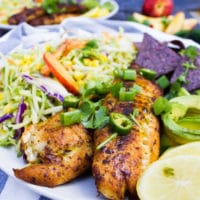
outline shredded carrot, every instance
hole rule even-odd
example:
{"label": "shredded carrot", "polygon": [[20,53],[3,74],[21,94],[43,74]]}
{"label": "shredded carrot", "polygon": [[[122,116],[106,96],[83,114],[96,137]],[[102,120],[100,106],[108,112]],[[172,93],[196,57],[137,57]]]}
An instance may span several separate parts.
{"label": "shredded carrot", "polygon": [[[59,59],[64,56],[66,56],[71,50],[76,49],[83,48],[85,45],[87,41],[82,41],[75,39],[68,39],[64,41],[57,49],[54,53],[53,53],[56,58]],[[40,73],[45,76],[49,76],[51,72],[48,66],[47,65],[43,65],[45,66],[41,69]]]}

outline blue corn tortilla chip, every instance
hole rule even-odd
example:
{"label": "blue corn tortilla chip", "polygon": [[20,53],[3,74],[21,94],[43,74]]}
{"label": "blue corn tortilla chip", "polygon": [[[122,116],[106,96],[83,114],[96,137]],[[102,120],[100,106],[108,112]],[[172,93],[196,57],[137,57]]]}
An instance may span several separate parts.
{"label": "blue corn tortilla chip", "polygon": [[[199,54],[195,60],[194,64],[198,67],[195,69],[190,69],[187,74],[186,79],[188,82],[188,83],[183,85],[188,91],[192,91],[200,88],[200,52],[199,50]],[[177,80],[177,79],[185,70],[183,66],[182,68],[182,64],[187,60],[186,58],[182,58],[182,61],[181,61],[179,66],[177,67],[172,76],[170,82],[172,83]]]}
{"label": "blue corn tortilla chip", "polygon": [[143,68],[147,68],[153,70],[157,72],[157,76],[170,73],[176,69],[176,67],[180,65],[181,58],[178,54],[168,47],[166,43],[161,43],[148,34],[146,33],[145,33],[141,44],[139,50],[139,52],[136,58],[136,64]]}

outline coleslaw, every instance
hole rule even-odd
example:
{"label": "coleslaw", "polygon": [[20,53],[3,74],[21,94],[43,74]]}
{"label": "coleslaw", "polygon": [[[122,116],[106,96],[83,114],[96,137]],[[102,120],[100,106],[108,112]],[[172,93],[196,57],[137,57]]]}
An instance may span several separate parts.
{"label": "coleslaw", "polygon": [[[3,67],[0,69],[1,73],[0,80],[0,103],[1,117],[3,118],[8,115],[11,117],[8,117],[0,123],[0,146],[17,145],[18,140],[15,139],[17,130],[22,130],[30,124],[34,124],[45,120],[50,116],[62,110],[62,99],[66,96],[70,94],[56,79],[51,77],[45,78],[40,73],[41,68],[44,66],[43,55],[44,52],[54,52],[58,45],[66,39],[71,39],[71,35],[65,32],[65,35],[53,41],[47,41],[25,50],[21,45],[7,55],[1,55],[1,62]],[[103,33],[100,35],[90,35],[80,39],[87,41],[95,41],[98,46],[94,49],[87,49],[87,57],[83,56],[85,50],[84,48],[71,50],[67,55],[62,57],[59,61],[65,66],[71,66],[68,70],[71,75],[76,81],[80,87],[80,91],[83,92],[87,84],[93,85],[97,83],[110,84],[114,78],[113,74],[115,69],[126,69],[135,57],[137,52],[135,47],[131,40],[125,37],[122,29],[119,33],[113,36]],[[21,114],[21,120],[15,120],[20,109],[22,102],[26,105]],[[76,34],[73,38],[80,38]]]}

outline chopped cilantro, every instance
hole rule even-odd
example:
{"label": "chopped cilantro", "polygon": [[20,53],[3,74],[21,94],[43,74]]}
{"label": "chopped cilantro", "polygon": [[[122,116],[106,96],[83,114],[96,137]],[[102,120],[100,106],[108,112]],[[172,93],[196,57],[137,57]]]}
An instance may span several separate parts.
{"label": "chopped cilantro", "polygon": [[141,126],[137,119],[136,120],[137,115],[138,117],[139,111],[136,107],[133,111],[133,112],[130,116],[131,120],[140,128],[141,128]]}
{"label": "chopped cilantro", "polygon": [[99,47],[97,41],[98,40],[93,39],[88,41],[83,49],[83,50],[88,49],[86,50],[91,49],[97,49]]}
{"label": "chopped cilantro", "polygon": [[180,51],[180,55],[185,56],[193,61],[194,61],[194,60],[198,55],[198,51],[197,47],[193,46],[188,46],[187,48]]}
{"label": "chopped cilantro", "polygon": [[178,91],[179,91],[182,86],[182,82],[178,79],[170,85],[170,87],[169,91],[165,97],[166,99],[170,99],[177,96]]}
{"label": "chopped cilantro", "polygon": [[196,69],[197,66],[192,62],[189,62],[187,61],[183,63],[182,66],[187,69]]}
{"label": "chopped cilantro", "polygon": [[107,114],[107,110],[106,107],[102,106],[102,102],[101,101],[95,102],[93,102],[89,100],[85,100],[80,106],[80,110],[82,111],[82,119],[81,121],[85,128],[94,129],[102,128],[104,126],[109,122],[109,118]]}

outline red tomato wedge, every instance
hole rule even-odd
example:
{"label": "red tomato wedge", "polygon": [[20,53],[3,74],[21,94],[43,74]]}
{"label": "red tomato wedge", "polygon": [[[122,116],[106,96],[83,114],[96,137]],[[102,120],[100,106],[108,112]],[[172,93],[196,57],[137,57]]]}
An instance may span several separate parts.
{"label": "red tomato wedge", "polygon": [[65,86],[68,91],[76,95],[80,94],[79,93],[79,90],[78,85],[71,75],[68,72],[65,68],[57,59],[53,54],[46,52],[45,54],[44,52],[43,58],[46,64],[49,68],[53,74],[58,80],[61,83]]}

